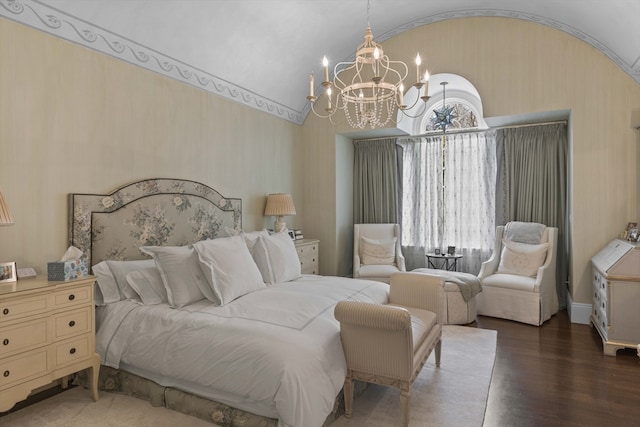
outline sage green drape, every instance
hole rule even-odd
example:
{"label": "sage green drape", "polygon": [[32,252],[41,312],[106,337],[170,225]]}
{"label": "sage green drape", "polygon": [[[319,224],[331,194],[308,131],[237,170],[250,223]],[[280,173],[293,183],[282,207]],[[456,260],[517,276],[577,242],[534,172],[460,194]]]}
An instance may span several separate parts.
{"label": "sage green drape", "polygon": [[535,222],[558,228],[557,267],[557,288],[560,306],[565,308],[568,277],[568,266],[569,258],[567,244],[567,161],[568,141],[566,124],[552,124],[512,128],[499,129],[496,135],[499,164],[498,169],[498,193],[502,183],[503,209],[502,221],[497,217],[498,222],[503,224],[512,220],[518,221]]}
{"label": "sage green drape", "polygon": [[398,223],[398,159],[395,138],[386,139],[354,141],[354,173],[353,177],[354,207],[354,223]]}

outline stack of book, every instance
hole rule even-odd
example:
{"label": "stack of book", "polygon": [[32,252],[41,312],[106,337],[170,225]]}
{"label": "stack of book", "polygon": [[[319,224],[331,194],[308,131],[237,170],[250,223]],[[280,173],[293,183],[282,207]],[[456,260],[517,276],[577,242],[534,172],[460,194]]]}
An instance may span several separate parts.
{"label": "stack of book", "polygon": [[295,240],[299,240],[304,238],[303,235],[302,230],[296,229],[294,229]]}

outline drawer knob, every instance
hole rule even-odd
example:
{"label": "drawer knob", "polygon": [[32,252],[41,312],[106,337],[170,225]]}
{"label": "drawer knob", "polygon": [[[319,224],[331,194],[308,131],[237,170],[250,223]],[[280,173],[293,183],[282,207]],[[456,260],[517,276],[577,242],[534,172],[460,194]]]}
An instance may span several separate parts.
{"label": "drawer knob", "polygon": [[71,348],[69,352],[71,354],[75,354],[76,350],[75,348]]}
{"label": "drawer knob", "polygon": [[75,299],[75,295],[74,294],[70,294],[72,295],[69,295],[68,299],[71,301],[73,301]]}
{"label": "drawer knob", "polygon": [[4,378],[9,377],[10,373],[10,371],[9,370],[5,370],[3,374],[3,376],[6,377]]}
{"label": "drawer knob", "polygon": [[5,345],[5,346],[9,344],[9,339],[5,338],[3,341],[3,345]]}
{"label": "drawer knob", "polygon": [[9,313],[9,309],[8,308],[4,308],[3,310],[3,314],[6,315],[10,314]]}
{"label": "drawer knob", "polygon": [[71,320],[68,325],[70,326],[68,327],[74,327],[76,323],[74,320]]}

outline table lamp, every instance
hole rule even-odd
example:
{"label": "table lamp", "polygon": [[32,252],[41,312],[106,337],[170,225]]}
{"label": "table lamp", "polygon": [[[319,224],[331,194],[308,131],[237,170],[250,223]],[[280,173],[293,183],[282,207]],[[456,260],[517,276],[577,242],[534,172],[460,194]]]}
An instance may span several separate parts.
{"label": "table lamp", "polygon": [[264,213],[265,216],[275,216],[274,229],[275,232],[279,232],[287,226],[283,220],[283,216],[292,215],[296,215],[295,207],[291,195],[284,193],[273,193],[268,195]]}

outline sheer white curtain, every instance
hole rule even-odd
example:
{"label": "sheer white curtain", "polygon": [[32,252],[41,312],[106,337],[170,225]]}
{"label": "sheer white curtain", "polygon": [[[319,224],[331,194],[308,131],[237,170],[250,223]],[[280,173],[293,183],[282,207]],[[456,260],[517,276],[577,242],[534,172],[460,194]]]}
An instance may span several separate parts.
{"label": "sheer white curtain", "polygon": [[493,247],[495,232],[496,146],[494,131],[448,134],[443,142],[443,135],[420,138],[404,138],[397,141],[403,148],[402,240],[408,270],[425,266],[425,252],[433,252],[436,247],[446,251],[447,246],[456,246],[456,252],[464,256],[458,263],[458,270],[477,274],[483,261],[489,258]]}

